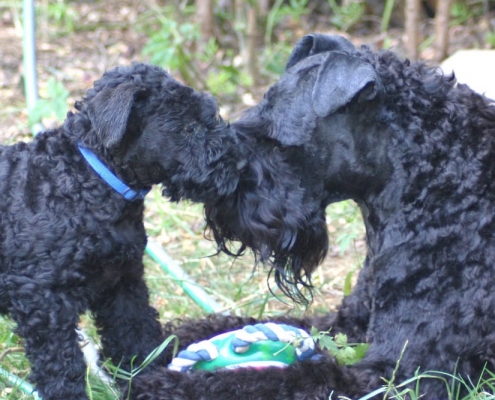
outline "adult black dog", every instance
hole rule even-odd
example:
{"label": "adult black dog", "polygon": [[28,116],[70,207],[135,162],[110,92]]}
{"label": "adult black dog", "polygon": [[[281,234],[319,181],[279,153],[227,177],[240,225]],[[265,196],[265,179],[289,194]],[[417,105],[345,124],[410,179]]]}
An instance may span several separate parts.
{"label": "adult black dog", "polygon": [[85,366],[75,330],[80,314],[89,309],[93,313],[102,341],[104,354],[123,367],[128,368],[133,357],[136,366],[164,339],[156,312],[149,304],[148,291],[144,281],[142,257],[147,240],[143,223],[144,197],[153,184],[162,184],[167,195],[174,199],[185,197],[198,201],[207,201],[230,193],[237,185],[241,161],[237,140],[218,115],[218,109],[213,99],[180,84],[161,68],[142,64],[110,70],[89,90],[85,99],[76,103],[77,113],[69,113],[63,127],[36,135],[33,141],[0,148],[0,312],[9,314],[17,323],[17,332],[25,339],[26,353],[32,365],[32,377],[43,400],[85,400]]}
{"label": "adult black dog", "polygon": [[[206,208],[208,221],[221,247],[227,248],[231,239],[253,248],[262,262],[270,262],[281,286],[298,299],[300,285],[310,285],[309,276],[328,250],[324,207],[333,202],[352,198],[360,205],[366,226],[368,256],[352,294],[345,299],[337,312],[323,318],[289,321],[302,327],[345,332],[352,341],[371,343],[364,360],[350,367],[339,366],[332,358],[296,363],[284,369],[250,370],[184,373],[159,369],[136,378],[134,399],[325,399],[341,396],[356,398],[380,387],[387,378],[399,383],[414,376],[416,371],[443,371],[477,379],[485,367],[495,372],[495,183],[495,106],[486,98],[427,65],[401,60],[391,51],[374,52],[364,47],[357,50],[344,38],[310,34],[296,45],[281,80],[269,89],[262,101],[232,127],[259,142],[258,159],[250,160],[246,176],[259,178],[241,182],[234,194]],[[177,333],[183,346],[254,321],[248,318],[214,317],[201,321],[187,321],[180,327],[167,326],[165,334]],[[439,379],[421,379],[419,392],[426,399],[447,399],[448,384]],[[274,169],[257,168],[268,159]]]}

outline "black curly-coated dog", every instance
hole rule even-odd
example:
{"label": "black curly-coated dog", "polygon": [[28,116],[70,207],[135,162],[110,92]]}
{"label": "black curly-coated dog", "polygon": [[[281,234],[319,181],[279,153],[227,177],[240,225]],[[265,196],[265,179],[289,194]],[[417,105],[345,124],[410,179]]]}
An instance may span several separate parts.
{"label": "black curly-coated dog", "polygon": [[[135,379],[133,399],[299,399],[357,398],[382,386],[385,378],[400,383],[414,376],[416,371],[441,371],[477,381],[485,366],[495,372],[495,104],[432,67],[399,59],[392,51],[374,52],[365,47],[357,49],[343,38],[310,34],[296,45],[281,80],[269,89],[262,101],[232,127],[259,142],[259,159],[251,159],[238,189],[213,207],[207,206],[207,217],[220,245],[227,248],[230,240],[238,240],[255,250],[262,261],[271,262],[278,280],[288,293],[299,299],[301,285],[310,285],[309,277],[328,249],[324,207],[333,202],[352,198],[360,205],[366,226],[368,256],[352,294],[345,299],[337,312],[323,317],[287,321],[298,326],[347,333],[351,342],[367,342],[371,345],[363,360],[352,366],[340,366],[330,355],[319,361],[303,361],[282,369],[220,371],[184,373],[159,368]],[[182,346],[252,323],[254,319],[216,316],[200,321],[185,321],[182,326],[167,325],[164,334],[177,333]],[[451,379],[421,379],[419,389],[423,399],[446,399]],[[267,157],[274,167],[271,171],[261,169],[257,180],[244,182]]]}
{"label": "black curly-coated dog", "polygon": [[217,105],[213,99],[180,84],[161,68],[143,64],[119,67],[106,73],[76,106],[77,112],[69,113],[63,127],[38,134],[32,142],[0,147],[0,312],[9,314],[17,323],[17,333],[25,339],[26,353],[32,365],[32,377],[43,400],[85,400],[85,366],[75,330],[80,314],[87,310],[92,312],[102,338],[103,352],[117,364],[128,368],[132,358],[136,366],[164,339],[156,310],[149,305],[148,291],[143,278],[142,256],[147,241],[143,222],[144,196],[153,184],[162,184],[167,195],[173,199],[186,198],[205,201],[230,193],[236,187],[242,162],[237,141],[228,126],[219,118]]}

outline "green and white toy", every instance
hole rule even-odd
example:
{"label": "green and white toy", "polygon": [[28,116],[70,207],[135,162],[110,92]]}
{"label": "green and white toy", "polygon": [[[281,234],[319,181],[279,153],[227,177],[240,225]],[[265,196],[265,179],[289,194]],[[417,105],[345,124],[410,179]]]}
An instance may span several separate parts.
{"label": "green and white toy", "polygon": [[275,367],[285,367],[299,360],[305,360],[314,356],[315,344],[312,338],[303,330],[284,324],[267,323],[246,326],[242,329],[222,334],[201,342],[192,344],[178,354],[169,365],[169,369],[180,371],[202,370],[213,371],[222,368],[232,369],[246,367],[256,368]]}

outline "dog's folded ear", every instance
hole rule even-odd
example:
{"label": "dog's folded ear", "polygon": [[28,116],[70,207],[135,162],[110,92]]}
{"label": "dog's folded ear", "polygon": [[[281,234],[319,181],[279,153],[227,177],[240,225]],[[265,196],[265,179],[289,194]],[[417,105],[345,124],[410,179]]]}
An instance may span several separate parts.
{"label": "dog's folded ear", "polygon": [[324,117],[329,115],[350,102],[357,97],[358,101],[373,100],[382,89],[381,82],[373,67],[368,63],[359,58],[345,53],[337,52],[330,52],[328,56],[320,67],[312,95],[312,101],[313,109],[318,117]]}
{"label": "dog's folded ear", "polygon": [[328,51],[344,51],[352,53],[355,49],[353,45],[346,39],[340,36],[333,36],[321,34],[312,34],[303,37],[295,46],[286,64],[286,70],[305,58],[320,53]]}
{"label": "dog's folded ear", "polygon": [[107,86],[97,93],[86,105],[85,110],[95,130],[100,137],[102,143],[105,147],[110,148],[120,143],[126,131],[128,125],[128,121],[136,98],[136,94],[145,90],[142,87],[132,82],[127,82],[114,87]]}

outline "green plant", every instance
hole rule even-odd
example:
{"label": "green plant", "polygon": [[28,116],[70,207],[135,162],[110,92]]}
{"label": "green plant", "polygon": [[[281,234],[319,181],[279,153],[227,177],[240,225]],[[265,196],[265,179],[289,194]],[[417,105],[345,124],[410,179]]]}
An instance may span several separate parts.
{"label": "green plant", "polygon": [[[250,87],[253,83],[252,78],[249,74],[235,66],[233,61],[235,57],[232,50],[227,50],[226,53],[228,62],[217,66],[216,69],[211,69],[208,73],[206,80],[207,86],[209,90],[213,95],[218,96],[231,95],[236,93],[239,86]],[[213,59],[214,55],[213,53],[210,58]]]}
{"label": "green plant", "polygon": [[[174,342],[173,355],[177,353],[179,343],[177,336],[171,335],[159,346],[152,351],[145,359],[141,364],[136,367],[131,366],[131,371],[129,372],[120,368],[107,361],[106,366],[110,371],[114,379],[117,379],[129,381],[129,391],[132,387],[132,380],[156,359],[169,345],[172,341]],[[126,398],[128,399],[130,395],[128,391]]]}
{"label": "green plant", "polygon": [[[437,380],[442,382],[445,386],[448,400],[495,400],[495,374],[484,367],[477,381],[473,383],[470,378],[465,378],[454,372],[450,373],[439,371],[428,371],[420,373],[419,367],[415,372],[414,376],[396,384],[396,376],[399,366],[408,343],[406,342],[396,363],[394,370],[390,379],[384,379],[384,385],[359,399],[360,400],[369,400],[381,394],[383,399],[410,400],[419,400],[424,398],[424,394],[420,385],[426,380]],[[463,396],[462,393],[468,393]]]}
{"label": "green plant", "polygon": [[319,345],[323,349],[328,351],[333,356],[334,356],[340,365],[352,365],[361,360],[365,355],[369,345],[364,343],[353,344],[348,342],[347,336],[345,334],[339,333],[333,337],[329,335],[329,331],[322,332],[318,330],[313,326],[310,333],[313,338]]}
{"label": "green plant", "polygon": [[289,56],[292,50],[292,45],[284,41],[277,43],[273,44],[265,48],[260,61],[261,68],[264,72],[268,72],[272,75],[273,79],[278,79],[280,75],[284,72],[286,63]]}
{"label": "green plant", "polygon": [[355,240],[360,237],[364,237],[364,225],[360,210],[354,201],[344,201],[342,202],[334,203],[329,205],[326,210],[327,220],[334,228],[336,232],[335,242],[339,245],[341,254],[348,250]]}
{"label": "green plant", "polygon": [[331,16],[330,21],[334,26],[343,31],[347,31],[349,29],[355,24],[360,21],[364,13],[365,8],[363,3],[361,1],[355,2],[350,2],[346,5],[338,6],[336,0],[327,0],[333,15]]}
{"label": "green plant", "polygon": [[356,264],[346,275],[344,281],[343,294],[344,296],[348,296],[351,294],[352,290],[352,279],[355,273],[359,270],[361,265],[360,264]]}
{"label": "green plant", "polygon": [[237,69],[228,67],[222,67],[217,71],[212,71],[208,73],[207,79],[207,83],[210,90],[213,95],[228,95],[232,94],[236,92],[237,87],[232,77],[238,74]]}
{"label": "green plant", "polygon": [[485,34],[485,40],[488,45],[492,48],[495,48],[495,31],[490,31]]}
{"label": "green plant", "polygon": [[386,0],[381,22],[380,27],[381,32],[386,32],[388,29],[393,10],[395,4],[395,0]]}
{"label": "green plant", "polygon": [[393,45],[393,38],[387,35],[384,39],[383,41],[382,48],[383,50],[387,50],[391,48]]}
{"label": "green plant", "polygon": [[265,36],[265,47],[269,47],[271,42],[271,38],[275,27],[280,21],[286,17],[289,17],[296,22],[300,20],[302,16],[309,12],[306,7],[309,0],[289,0],[288,4],[284,4],[284,0],[276,0],[269,13],[268,13],[266,25]]}
{"label": "green plant", "polygon": [[198,27],[190,23],[178,24],[175,20],[169,19],[162,19],[160,29],[150,36],[149,41],[143,49],[143,54],[150,55],[150,61],[155,64],[159,65],[166,68],[176,69],[180,70],[185,65],[191,61],[191,57],[183,50],[187,44],[199,38],[199,32]]}
{"label": "green plant", "polygon": [[296,22],[298,22],[302,16],[308,14],[309,10],[306,8],[309,0],[289,0],[288,4],[284,4],[280,9],[280,14],[283,16],[289,16]]}
{"label": "green plant", "polygon": [[463,1],[456,1],[451,7],[451,20],[450,25],[453,26],[461,25],[463,24],[473,17],[477,15],[476,9],[474,7]]}
{"label": "green plant", "polygon": [[[196,65],[196,60],[211,63],[219,47],[213,38],[206,42],[202,42],[199,25],[189,22],[181,22],[194,13],[194,7],[186,7],[180,10],[182,18],[178,18],[174,7],[160,7],[150,2],[152,14],[148,13],[149,18],[145,18],[137,25],[137,29],[147,35],[148,40],[142,51],[142,55],[149,56],[149,62],[165,68],[178,71],[186,84],[200,90],[207,90],[207,85]],[[201,52],[195,49],[202,48]]]}
{"label": "green plant", "polygon": [[90,400],[115,400],[121,398],[120,392],[117,385],[104,382],[102,379],[90,373],[89,367],[86,374],[87,390],[88,396]]}
{"label": "green plant", "polygon": [[433,44],[435,40],[435,35],[429,35],[431,36],[427,36],[424,41],[419,44],[419,51],[421,52],[431,47]]}
{"label": "green plant", "polygon": [[63,121],[68,111],[67,101],[69,93],[65,88],[62,83],[58,81],[54,78],[50,77],[47,83],[47,95],[39,100],[37,102],[34,108],[30,111],[29,120],[29,125],[32,126],[42,120],[43,118],[55,116],[58,121]]}
{"label": "green plant", "polygon": [[44,19],[52,25],[60,26],[66,33],[71,33],[75,31],[75,24],[78,19],[78,15],[74,8],[70,5],[64,0],[59,0],[55,2],[42,2],[40,10]]}
{"label": "green plant", "polygon": [[162,11],[158,16],[158,20],[160,27],[149,36],[149,39],[142,51],[144,55],[149,55],[151,63],[174,70],[178,70],[186,82],[191,86],[194,82],[193,55],[187,51],[191,44],[200,38],[199,27],[191,23],[187,23],[179,24],[175,19],[166,17]]}
{"label": "green plant", "polygon": [[[15,324],[10,320],[0,317],[0,367],[7,372],[14,374],[22,379],[27,378],[29,371],[29,364],[22,349],[22,343],[18,336],[11,331],[15,328]],[[31,399],[33,397],[23,393],[18,384],[12,385],[8,378],[0,374],[0,399],[18,400]]]}
{"label": "green plant", "polygon": [[[233,63],[234,57],[231,51],[227,49],[225,59],[229,61],[218,60],[219,46],[215,39],[211,38],[207,41],[203,41],[198,25],[190,22],[181,22],[175,18],[173,7],[160,8],[155,6],[154,10],[156,15],[155,21],[158,25],[157,29],[149,29],[143,26],[139,29],[150,31],[148,41],[141,53],[149,57],[151,63],[179,72],[186,84],[201,90],[207,90],[216,95],[230,95],[236,92],[239,86],[250,86],[252,82],[247,75],[237,68]],[[203,74],[197,68],[198,61],[209,66],[207,78],[203,78]],[[191,14],[195,9],[188,7],[185,11],[186,15]]]}
{"label": "green plant", "polygon": [[[328,206],[326,212],[328,224],[331,229],[331,240],[339,245],[340,253],[342,257],[357,240],[364,237],[365,231],[361,213],[355,202],[351,201],[344,201],[342,202],[334,203]],[[343,293],[345,297],[350,294],[352,290],[352,278],[359,269],[362,263],[362,256],[355,252],[357,256],[354,266],[347,273],[344,280]]]}

